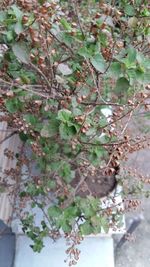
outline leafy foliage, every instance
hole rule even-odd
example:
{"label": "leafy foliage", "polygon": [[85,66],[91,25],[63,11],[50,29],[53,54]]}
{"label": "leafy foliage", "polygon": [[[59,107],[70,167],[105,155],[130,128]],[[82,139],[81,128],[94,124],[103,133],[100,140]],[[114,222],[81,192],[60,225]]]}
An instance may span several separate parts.
{"label": "leafy foliage", "polygon": [[98,192],[91,192],[88,182],[92,184],[94,179],[99,187],[98,179],[116,176],[120,165],[127,153],[131,152],[137,141],[127,134],[127,126],[132,114],[142,106],[147,107],[145,92],[149,88],[150,76],[149,43],[150,38],[149,19],[150,14],[147,5],[147,1],[118,1],[106,1],[79,1],[21,1],[17,0],[14,5],[10,4],[5,10],[0,12],[0,23],[1,31],[0,42],[8,48],[0,55],[1,111],[7,115],[7,121],[10,127],[14,127],[22,139],[31,149],[30,155],[19,155],[19,166],[26,164],[31,171],[30,163],[34,161],[38,175],[28,174],[30,178],[20,189],[20,199],[29,198],[32,203],[33,211],[36,206],[44,213],[45,221],[42,221],[40,227],[35,226],[34,216],[30,213],[22,221],[24,232],[35,242],[32,246],[33,250],[39,252],[43,246],[43,238],[48,235],[54,238],[62,231],[68,235],[77,229],[80,235],[98,234],[102,231],[108,232],[112,221],[115,227],[120,217],[114,216],[114,212],[121,214],[116,208],[104,211]]}

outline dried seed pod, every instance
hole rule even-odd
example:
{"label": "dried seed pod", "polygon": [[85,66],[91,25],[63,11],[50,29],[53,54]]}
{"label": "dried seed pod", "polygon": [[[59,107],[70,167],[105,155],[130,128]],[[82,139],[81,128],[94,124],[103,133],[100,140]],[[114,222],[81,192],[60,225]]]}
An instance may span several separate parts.
{"label": "dried seed pod", "polygon": [[22,23],[25,24],[27,23],[29,18],[27,17],[29,16],[24,15],[22,18]]}
{"label": "dried seed pod", "polygon": [[45,58],[42,56],[40,56],[38,62],[40,65],[45,61]]}
{"label": "dried seed pod", "polygon": [[9,97],[13,97],[14,96],[14,92],[10,90],[11,91],[6,92],[6,95]]}
{"label": "dried seed pod", "polygon": [[80,97],[79,98],[78,96],[77,101],[79,104],[82,102],[82,98]]}
{"label": "dried seed pod", "polygon": [[81,100],[84,100],[88,97],[85,95],[84,94],[81,98],[83,99]]}

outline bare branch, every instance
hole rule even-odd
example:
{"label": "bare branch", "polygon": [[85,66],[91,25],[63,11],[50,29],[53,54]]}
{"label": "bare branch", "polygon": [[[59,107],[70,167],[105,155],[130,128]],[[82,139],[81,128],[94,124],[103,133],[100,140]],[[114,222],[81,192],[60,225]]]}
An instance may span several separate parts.
{"label": "bare branch", "polygon": [[18,133],[19,132],[15,131],[11,133],[2,140],[0,141],[0,145],[4,142],[10,138],[14,135]]}

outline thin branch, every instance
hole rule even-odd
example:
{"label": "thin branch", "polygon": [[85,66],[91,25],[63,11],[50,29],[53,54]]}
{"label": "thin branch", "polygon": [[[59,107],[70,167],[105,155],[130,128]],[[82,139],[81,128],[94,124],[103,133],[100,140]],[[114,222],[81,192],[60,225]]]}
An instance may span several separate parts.
{"label": "thin branch", "polygon": [[[58,97],[49,96],[49,94],[44,94],[37,91],[35,91],[32,89],[31,89],[27,87],[32,87],[30,88],[34,87],[34,85],[18,85],[18,83],[14,83],[16,82],[12,83],[7,81],[5,81],[1,79],[0,78],[0,82],[2,82],[6,84],[7,85],[13,87],[11,86],[17,87],[21,89],[26,91],[31,92],[31,93],[44,98],[47,99],[51,99],[59,101],[60,100],[64,100],[64,98]],[[36,88],[37,87],[41,88],[43,87],[39,85],[35,85]],[[7,91],[3,92],[6,93],[6,92]]]}
{"label": "thin branch", "polygon": [[125,125],[121,133],[122,136],[125,132],[128,126],[131,119],[133,115],[133,111],[134,111],[133,109],[129,115],[129,117],[126,124]]}
{"label": "thin branch", "polygon": [[72,7],[73,5],[74,12],[76,16],[78,23],[79,26],[82,34],[84,38],[85,36],[85,35],[81,22],[79,17],[79,13],[77,5],[77,2],[73,0],[71,1],[72,3]]}
{"label": "thin branch", "polygon": [[96,144],[98,143],[85,142],[78,140],[81,144],[89,145],[96,146],[114,146],[123,144],[128,143],[129,140],[117,142],[109,143],[104,143]]}
{"label": "thin branch", "polygon": [[0,145],[4,142],[10,138],[14,135],[18,133],[19,132],[15,131],[11,133],[10,134],[0,141]]}
{"label": "thin branch", "polygon": [[106,103],[106,102],[101,95],[99,91],[99,87],[98,87],[96,79],[94,75],[94,71],[90,64],[90,63],[85,57],[85,60],[91,73],[93,81],[97,91],[97,93],[101,100],[105,103]]}
{"label": "thin branch", "polygon": [[49,87],[50,91],[51,89],[51,84],[43,72],[35,65],[31,63],[29,63],[29,66],[31,66],[31,68],[35,70],[37,72],[42,76]]}
{"label": "thin branch", "polygon": [[115,120],[109,123],[103,127],[99,127],[99,129],[103,129],[109,126],[110,126],[118,121],[122,119],[132,112],[135,108],[135,107],[131,109],[127,112]]}
{"label": "thin branch", "polygon": [[[142,100],[142,102],[137,104],[137,105],[132,108],[124,114],[122,115],[118,118],[117,119],[110,122],[102,127],[101,126],[96,129],[99,130],[107,128],[109,126],[110,126],[118,121],[119,121],[128,115],[139,106],[140,106],[140,104],[145,100]],[[97,133],[93,135],[90,139],[91,140],[98,135],[97,134]]]}
{"label": "thin branch", "polygon": [[[110,67],[112,62],[113,62],[113,54],[115,49],[116,41],[114,43],[111,51],[112,53],[111,60],[110,58],[109,63],[105,70],[102,74],[104,74],[108,71]],[[101,75],[100,73],[99,75]]]}
{"label": "thin branch", "polygon": [[36,204],[39,209],[41,209],[41,210],[43,213],[48,222],[50,227],[49,226],[49,230],[53,230],[53,226],[52,223],[44,209],[41,205],[42,204],[37,202],[39,201],[35,201],[37,200],[32,196],[31,198],[35,204]]}
{"label": "thin branch", "polygon": [[[53,81],[54,77],[54,73],[52,64],[50,54],[49,44],[48,43],[47,38],[46,39],[46,43],[47,51],[47,55],[49,62],[48,60],[49,65],[50,73],[52,81],[51,84]],[[46,35],[47,37],[47,32],[46,31]]]}
{"label": "thin branch", "polygon": [[74,52],[71,47],[70,47],[66,44],[63,42],[58,39],[60,38],[56,38],[58,37],[50,31],[49,30],[50,35],[55,39],[56,39],[58,43],[62,46],[65,46],[67,50],[69,50],[70,51],[73,56],[74,54]]}
{"label": "thin branch", "polygon": [[12,130],[17,130],[17,128],[15,129],[16,128],[12,128],[10,129],[0,129],[0,132],[12,132]]}
{"label": "thin branch", "polygon": [[60,206],[64,209],[70,205],[71,205],[71,204],[74,200],[75,197],[78,190],[83,183],[87,177],[82,175],[81,174],[79,169],[78,168],[79,175],[80,173],[80,178],[81,178],[79,182],[76,186],[74,190],[69,196],[63,203],[63,204]]}
{"label": "thin branch", "polygon": [[135,104],[130,104],[124,105],[126,104],[121,104],[110,102],[82,102],[79,104],[87,105],[91,105],[95,106],[102,105],[117,106],[125,107],[130,106],[137,105]]}

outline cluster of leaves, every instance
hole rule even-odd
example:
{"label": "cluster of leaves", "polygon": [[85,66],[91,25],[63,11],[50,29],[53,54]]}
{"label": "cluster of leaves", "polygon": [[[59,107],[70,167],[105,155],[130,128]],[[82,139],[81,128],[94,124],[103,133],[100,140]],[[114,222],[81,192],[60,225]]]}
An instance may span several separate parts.
{"label": "cluster of leaves", "polygon": [[[101,232],[102,227],[107,233],[109,226],[110,218],[101,208],[100,200],[92,196],[82,197],[77,194],[86,182],[86,177],[92,176],[96,170],[103,169],[106,175],[115,174],[118,169],[119,163],[127,152],[131,152],[134,142],[132,138],[126,134],[127,124],[124,125],[123,119],[131,115],[143,105],[147,107],[144,100],[149,97],[142,92],[149,88],[150,76],[150,61],[148,56],[150,41],[149,19],[150,13],[147,6],[147,1],[140,0],[130,1],[125,0],[117,1],[62,1],[39,1],[19,0],[0,13],[0,24],[1,30],[0,43],[5,45],[5,51],[0,54],[1,93],[0,97],[1,109],[9,125],[19,133],[22,140],[32,148],[32,156],[26,160],[28,167],[34,159],[40,172],[39,176],[25,183],[21,197],[29,197],[36,206],[39,195],[45,197],[45,202],[39,208],[45,212],[44,207],[49,204],[46,214],[54,232],[61,230],[68,233],[77,227],[82,235]],[[42,238],[51,230],[42,222],[42,229],[33,226],[33,219],[31,215],[27,218],[22,220],[25,232],[32,238],[35,243],[33,247],[34,251],[39,251],[42,247]],[[49,199],[49,194],[54,194],[58,204],[53,205]],[[77,184],[72,183],[77,176],[81,179]],[[115,225],[114,213],[112,218]],[[22,160],[21,154],[18,160]]]}
{"label": "cluster of leaves", "polygon": [[39,228],[41,227],[34,226],[34,217],[35,216],[27,214],[25,219],[22,219],[23,228],[22,228],[24,233],[31,239],[32,239],[34,243],[31,247],[35,252],[40,252],[41,250],[44,246],[42,241],[44,237],[48,236],[48,229],[46,224],[45,221],[41,221],[41,225],[42,229]]}

